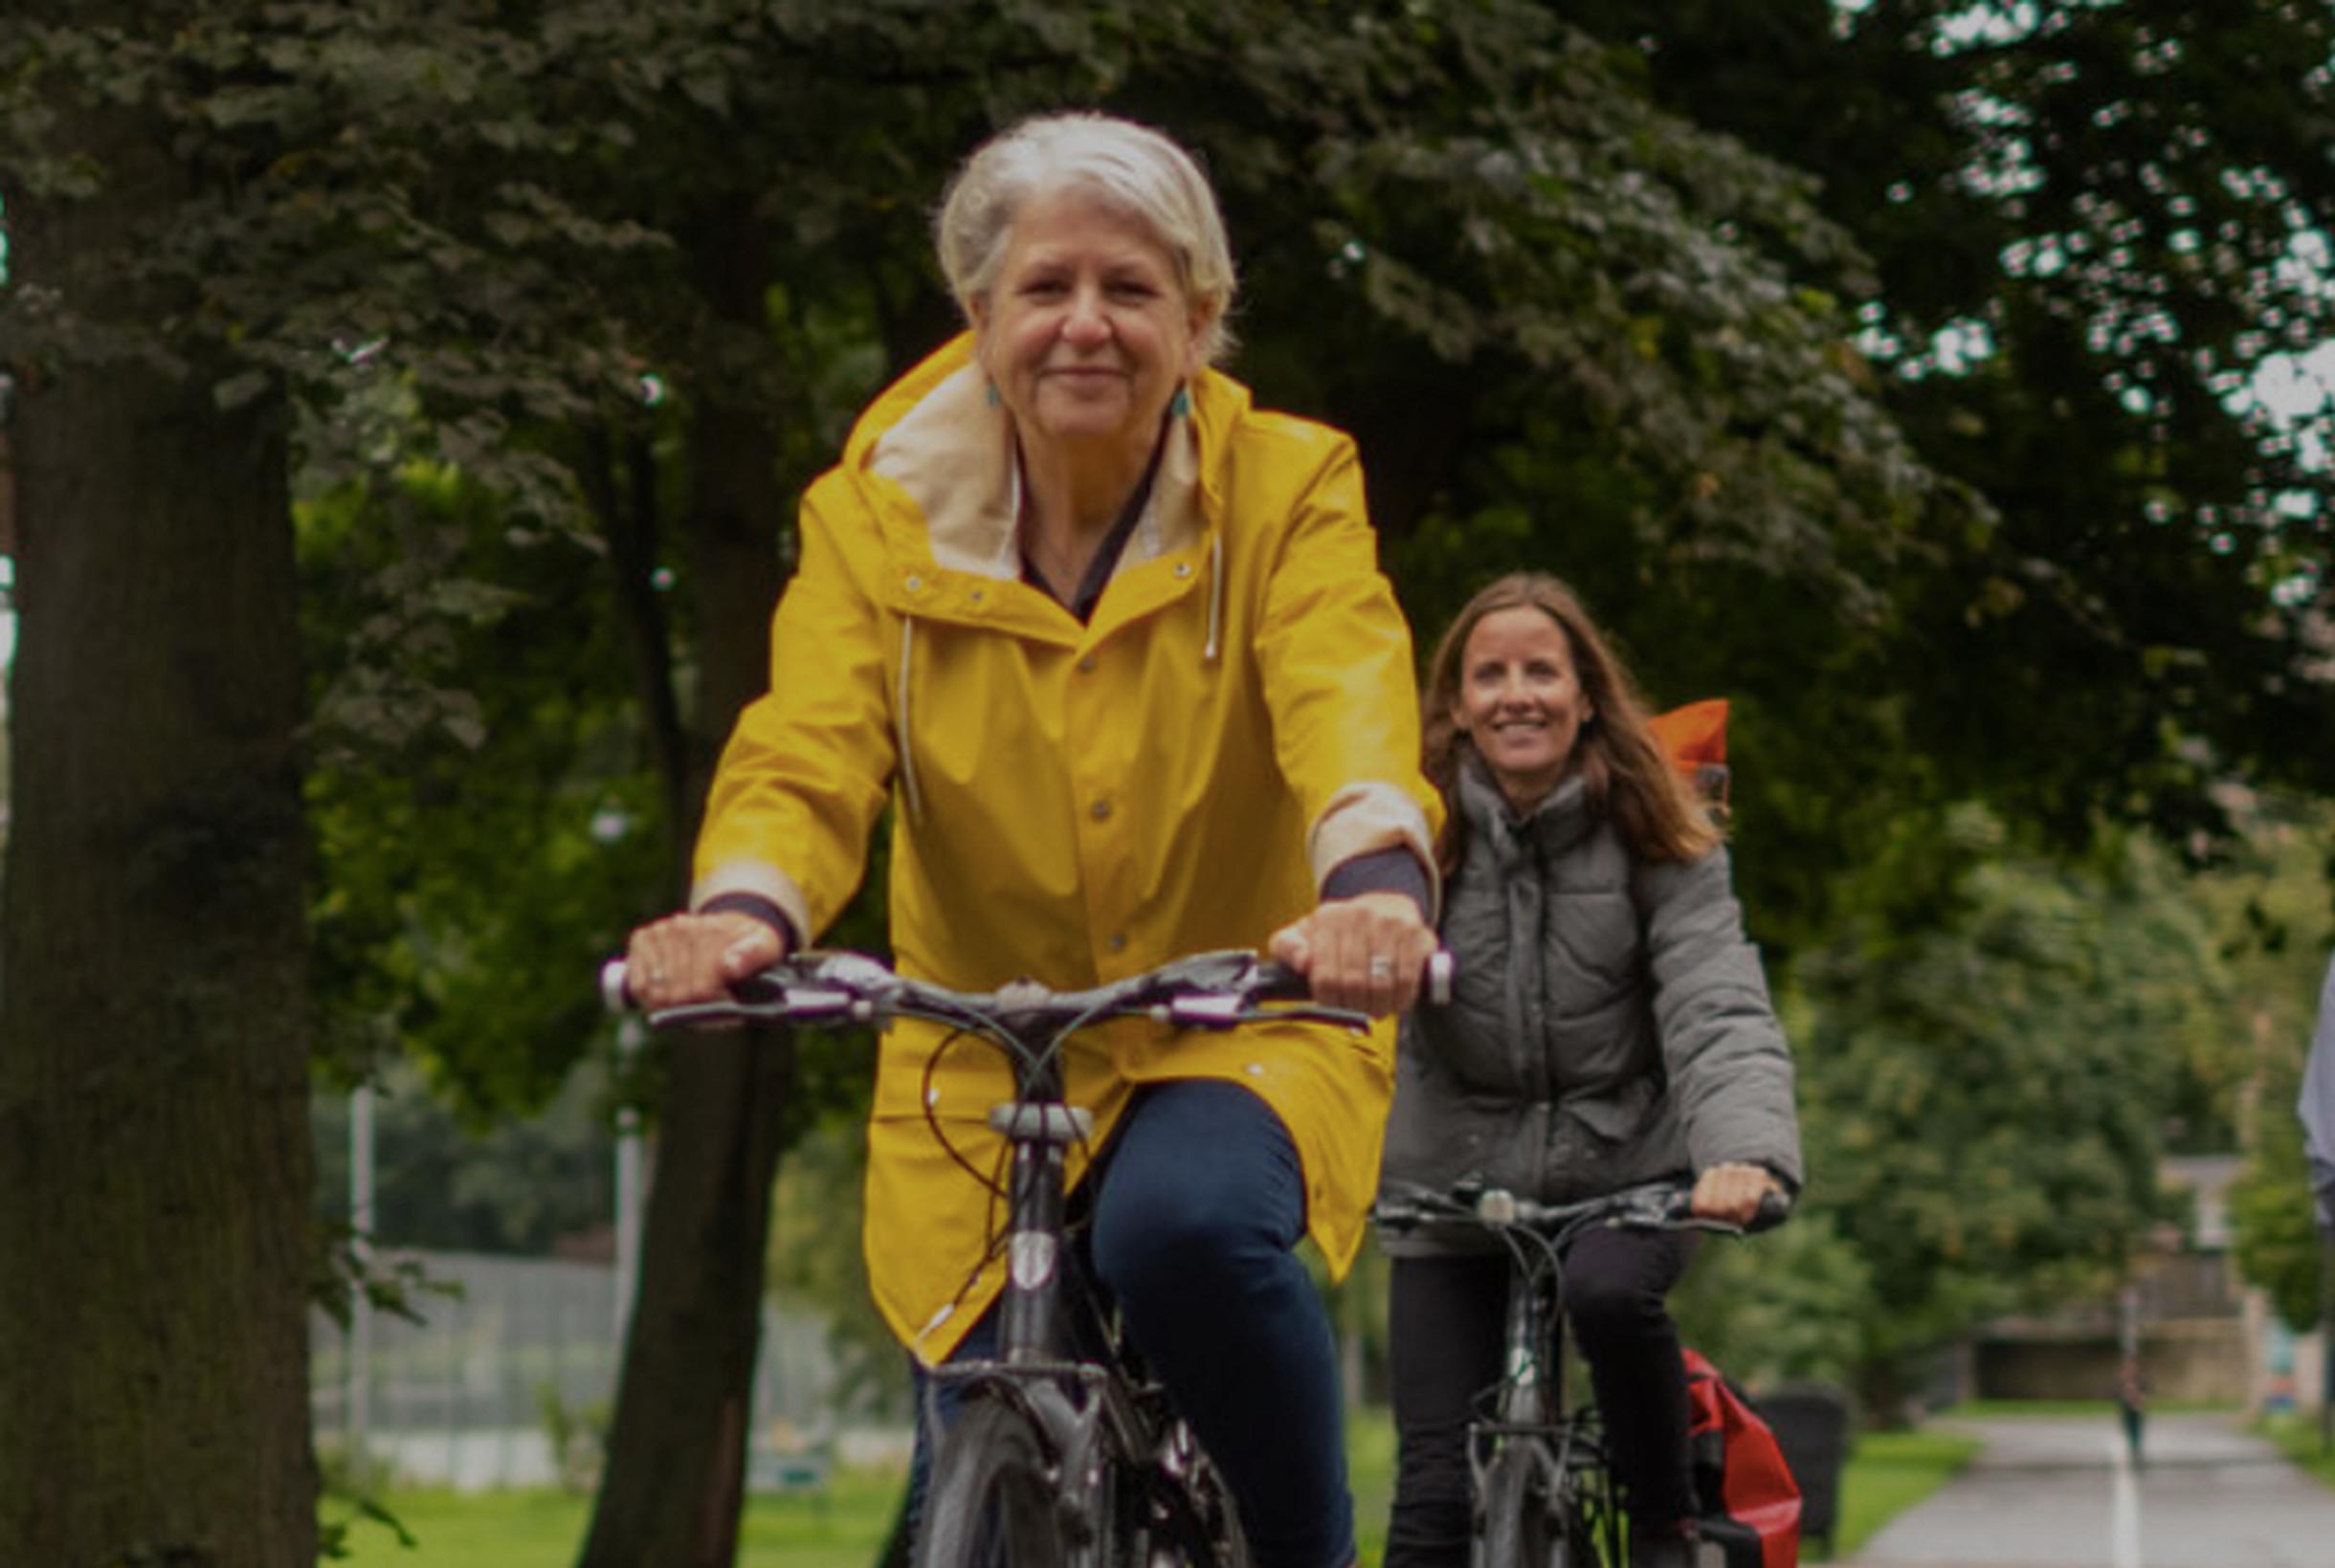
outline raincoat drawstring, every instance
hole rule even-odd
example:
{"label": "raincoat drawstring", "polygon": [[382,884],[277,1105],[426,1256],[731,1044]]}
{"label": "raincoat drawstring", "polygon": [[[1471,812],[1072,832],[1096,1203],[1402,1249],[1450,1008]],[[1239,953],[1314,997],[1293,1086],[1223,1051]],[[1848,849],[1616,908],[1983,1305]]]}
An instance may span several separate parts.
{"label": "raincoat drawstring", "polygon": [[1223,585],[1223,546],[1222,532],[1220,527],[1212,537],[1212,556],[1208,633],[1204,651],[1204,662],[1213,662],[1219,658]]}
{"label": "raincoat drawstring", "polygon": [[921,820],[923,816],[921,793],[917,781],[910,741],[909,707],[914,617],[901,615],[902,633],[898,682],[894,711],[898,769],[907,808],[911,818]]}

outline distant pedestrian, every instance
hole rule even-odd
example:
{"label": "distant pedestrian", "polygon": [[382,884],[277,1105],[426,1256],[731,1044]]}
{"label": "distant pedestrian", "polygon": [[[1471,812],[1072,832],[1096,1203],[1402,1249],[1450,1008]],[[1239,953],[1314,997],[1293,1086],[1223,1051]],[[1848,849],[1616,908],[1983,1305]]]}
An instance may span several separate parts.
{"label": "distant pedestrian", "polygon": [[2116,1390],[2116,1398],[2130,1464],[2136,1472],[2144,1468],[2143,1439],[2147,1390],[2138,1354],[2127,1354],[2121,1358]]}

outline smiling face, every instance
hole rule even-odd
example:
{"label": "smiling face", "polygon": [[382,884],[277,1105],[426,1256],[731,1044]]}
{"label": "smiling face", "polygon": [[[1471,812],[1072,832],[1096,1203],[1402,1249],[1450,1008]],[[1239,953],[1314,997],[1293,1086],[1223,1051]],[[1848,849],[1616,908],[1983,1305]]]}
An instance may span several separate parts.
{"label": "smiling face", "polygon": [[1580,683],[1568,636],[1553,618],[1534,607],[1497,609],[1483,616],[1470,630],[1463,648],[1453,712],[1454,722],[1466,733],[1504,795],[1521,810],[1537,802],[1556,786],[1568,770],[1582,727],[1594,712]]}
{"label": "smiling face", "polygon": [[991,291],[970,304],[980,359],[1026,443],[1122,443],[1147,453],[1168,402],[1181,383],[1200,370],[1206,314],[1186,301],[1172,258],[1145,223],[1090,195],[1073,189],[1039,198],[1015,219]]}

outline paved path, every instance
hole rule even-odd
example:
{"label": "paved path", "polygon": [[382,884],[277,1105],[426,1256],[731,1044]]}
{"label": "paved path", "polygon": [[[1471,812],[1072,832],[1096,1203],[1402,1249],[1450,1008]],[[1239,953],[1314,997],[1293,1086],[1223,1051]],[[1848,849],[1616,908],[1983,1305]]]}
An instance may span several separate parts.
{"label": "paved path", "polygon": [[1977,1460],[1947,1487],[1891,1522],[1852,1560],[1857,1568],[2335,1568],[2335,1494],[2290,1465],[2265,1442],[2245,1431],[2235,1415],[2158,1414],[2146,1422],[2146,1469],[2136,1474],[2126,1464],[2114,1418],[2020,1418],[1954,1424],[1986,1443]]}

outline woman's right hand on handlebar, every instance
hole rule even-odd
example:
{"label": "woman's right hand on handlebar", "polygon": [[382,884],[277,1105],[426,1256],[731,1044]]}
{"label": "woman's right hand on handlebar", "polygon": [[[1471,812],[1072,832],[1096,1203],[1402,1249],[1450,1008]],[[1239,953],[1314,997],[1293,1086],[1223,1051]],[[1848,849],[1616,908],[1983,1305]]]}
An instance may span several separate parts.
{"label": "woman's right hand on handlebar", "polygon": [[1697,1216],[1748,1228],[1760,1214],[1762,1203],[1769,1194],[1785,1197],[1784,1185],[1766,1167],[1741,1162],[1725,1162],[1701,1170],[1691,1192],[1690,1209]]}
{"label": "woman's right hand on handlebar", "polygon": [[643,925],[633,933],[626,954],[625,985],[634,1003],[646,1012],[723,999],[734,983],[787,957],[787,941],[779,930],[748,915],[728,911],[704,915],[676,914]]}

